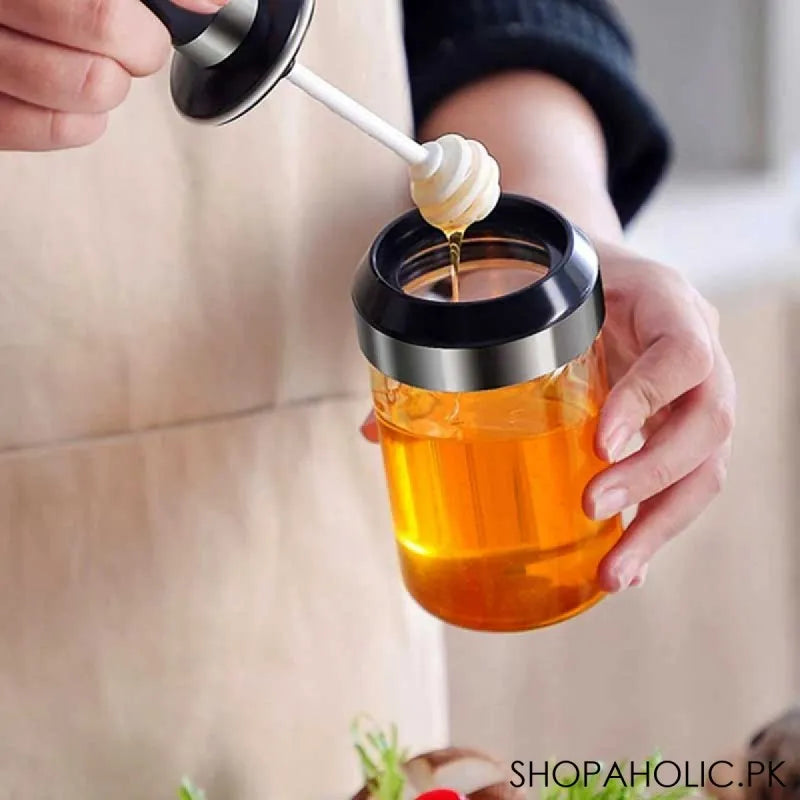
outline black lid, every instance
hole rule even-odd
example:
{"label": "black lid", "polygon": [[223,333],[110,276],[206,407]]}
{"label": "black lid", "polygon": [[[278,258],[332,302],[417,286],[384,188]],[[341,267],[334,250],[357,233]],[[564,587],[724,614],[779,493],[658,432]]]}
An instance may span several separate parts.
{"label": "black lid", "polygon": [[[290,70],[310,23],[315,0],[257,0],[257,8],[248,33],[232,54],[220,63],[208,66],[192,57],[192,48],[200,39],[179,49],[173,60],[171,74],[171,89],[174,102],[181,114],[197,122],[221,124],[235,120],[263,99]],[[231,0],[232,11],[237,0]],[[225,10],[218,15],[221,20]]]}
{"label": "black lid", "polygon": [[357,271],[352,296],[356,311],[361,347],[369,361],[381,372],[404,383],[442,391],[464,391],[496,387],[530,380],[556,369],[586,351],[596,337],[605,318],[598,259],[587,237],[552,208],[524,197],[503,194],[494,212],[485,220],[469,227],[462,251],[465,272],[497,258],[534,266],[535,280],[508,293],[464,302],[443,302],[409,293],[408,288],[420,271],[444,268],[449,257],[443,235],[426,223],[418,211],[409,212],[390,224],[375,240]]}

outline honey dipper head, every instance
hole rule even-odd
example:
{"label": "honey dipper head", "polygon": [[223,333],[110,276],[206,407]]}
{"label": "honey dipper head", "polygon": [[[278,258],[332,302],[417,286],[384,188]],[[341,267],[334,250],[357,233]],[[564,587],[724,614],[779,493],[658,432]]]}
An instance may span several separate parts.
{"label": "honey dipper head", "polygon": [[500,197],[499,166],[481,143],[453,134],[448,134],[435,141],[424,144],[429,153],[429,158],[423,164],[411,168],[411,197],[422,215],[429,224],[446,232],[464,230],[472,224],[486,218],[494,209]]}

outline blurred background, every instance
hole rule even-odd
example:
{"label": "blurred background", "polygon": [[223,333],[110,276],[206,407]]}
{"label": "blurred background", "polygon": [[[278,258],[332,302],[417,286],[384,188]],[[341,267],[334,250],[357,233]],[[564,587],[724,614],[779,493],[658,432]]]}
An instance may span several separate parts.
{"label": "blurred background", "polygon": [[448,630],[453,740],[487,748],[505,759],[642,759],[656,748],[673,760],[725,758],[743,747],[759,726],[800,699],[800,81],[800,1],[784,0],[616,0],[636,40],[641,79],[671,126],[677,155],[669,180],[630,229],[630,241],[641,251],[684,271],[721,311],[724,343],[737,375],[739,394],[734,452],[726,491],[696,524],[653,562],[646,586],[609,599],[576,620],[528,635],[496,636]]}

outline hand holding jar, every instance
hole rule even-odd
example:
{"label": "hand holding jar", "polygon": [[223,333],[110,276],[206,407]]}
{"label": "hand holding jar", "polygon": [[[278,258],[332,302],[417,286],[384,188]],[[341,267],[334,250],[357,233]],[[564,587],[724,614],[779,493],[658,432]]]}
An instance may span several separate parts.
{"label": "hand holding jar", "polygon": [[[720,343],[717,311],[677,272],[646,260],[617,245],[600,246],[608,317],[605,331],[611,391],[605,403],[598,426],[597,447],[606,459],[616,463],[595,478],[588,486],[584,498],[585,511],[596,519],[607,518],[638,503],[638,512],[621,542],[601,565],[599,578],[608,591],[618,591],[642,583],[648,564],[659,548],[687,527],[723,488],[731,447],[736,397],[734,375]],[[646,439],[640,451],[623,458],[625,447],[638,432]]]}
{"label": "hand holding jar", "polygon": [[[618,246],[600,246],[606,313],[602,337],[577,358],[543,378],[498,390],[461,394],[418,391],[374,373],[373,384],[406,585],[423,605],[451,622],[479,628],[522,629],[558,621],[593,604],[599,591],[614,592],[643,583],[648,563],[658,549],[692,522],[723,487],[734,420],[735,388],[732,371],[719,342],[716,312],[678,273],[638,258]],[[638,504],[638,514],[622,537],[617,515]],[[378,441],[378,424],[371,414],[362,431],[369,440]],[[625,457],[626,448],[638,433],[646,439],[643,448]],[[512,591],[515,562],[520,564],[520,591]],[[606,362],[611,392],[606,395]],[[458,437],[471,439],[465,450]]]}

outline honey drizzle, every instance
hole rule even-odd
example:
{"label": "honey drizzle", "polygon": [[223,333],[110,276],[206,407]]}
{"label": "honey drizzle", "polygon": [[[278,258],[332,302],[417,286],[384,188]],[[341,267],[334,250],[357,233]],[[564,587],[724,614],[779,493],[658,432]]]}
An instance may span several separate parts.
{"label": "honey drizzle", "polygon": [[461,229],[444,233],[447,237],[449,246],[450,268],[451,290],[451,302],[459,302],[459,272],[461,260],[461,251],[465,230]]}

